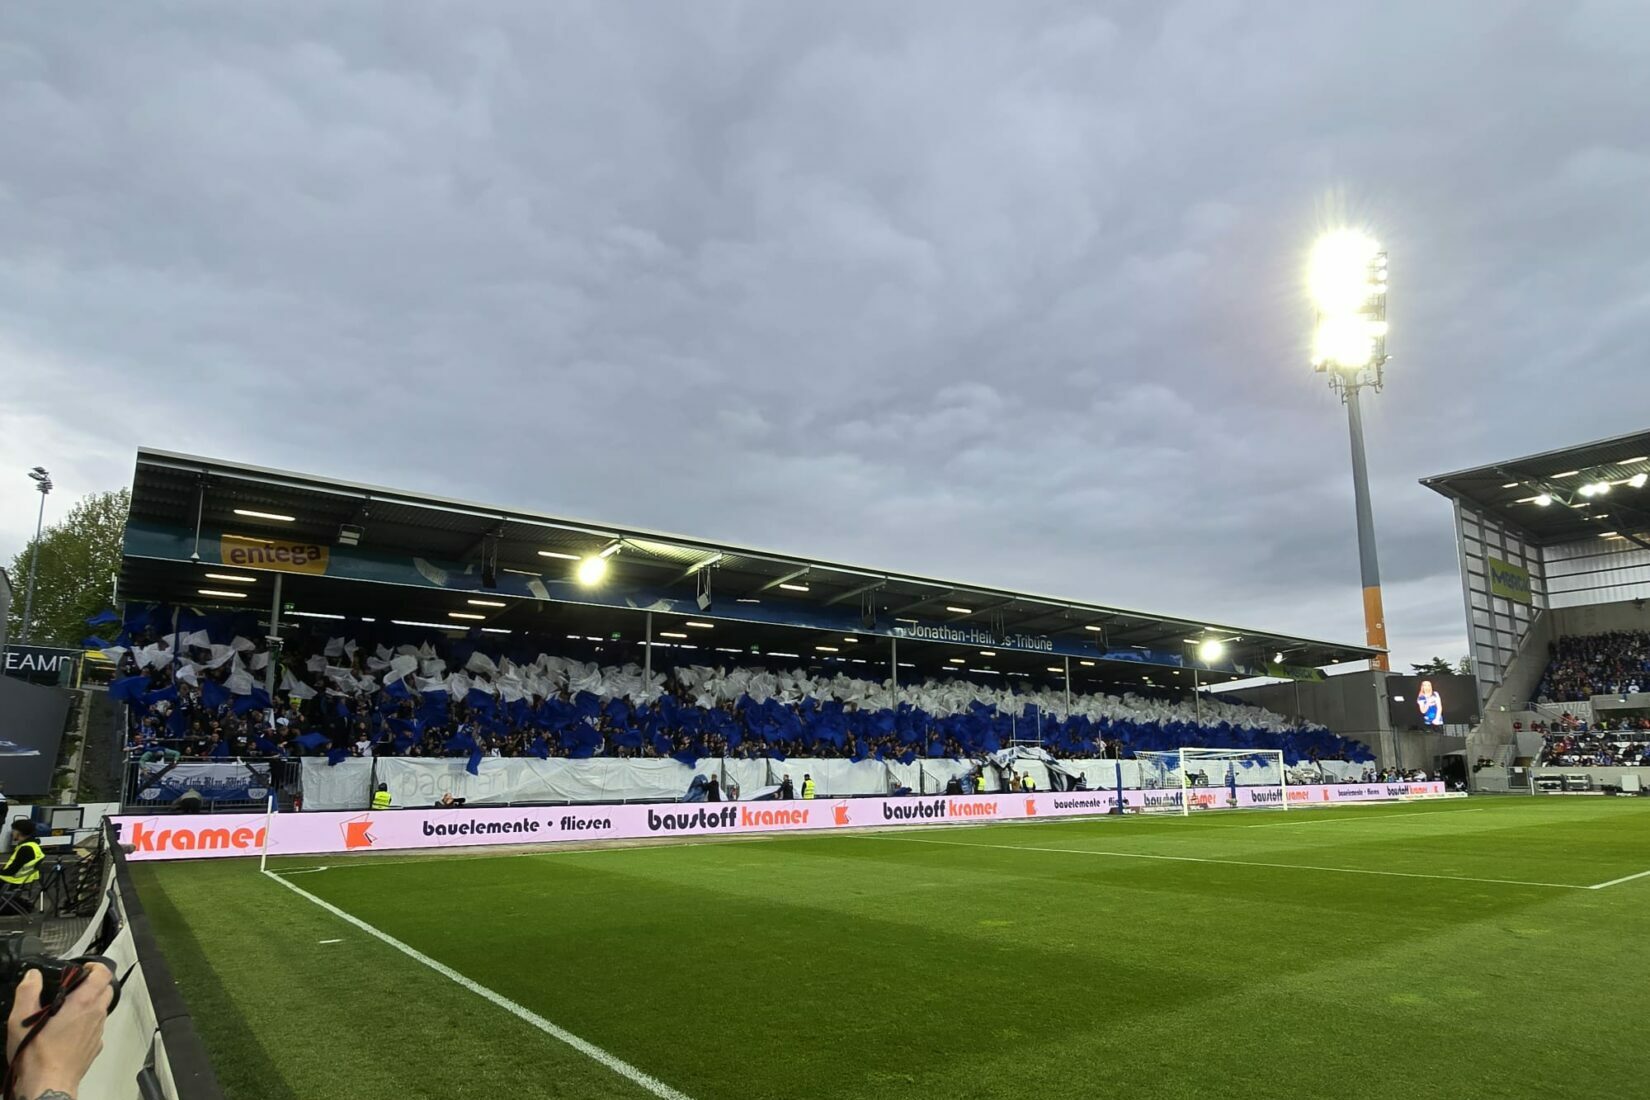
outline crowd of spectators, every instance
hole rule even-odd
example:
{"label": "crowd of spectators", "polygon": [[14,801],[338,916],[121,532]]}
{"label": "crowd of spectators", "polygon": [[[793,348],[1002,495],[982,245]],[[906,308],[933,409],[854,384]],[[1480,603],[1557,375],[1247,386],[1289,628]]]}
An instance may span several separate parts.
{"label": "crowd of spectators", "polygon": [[[1367,749],[1318,727],[1294,725],[1262,709],[1204,698],[1199,726],[1190,700],[1074,693],[1069,714],[1062,693],[1047,686],[999,690],[959,679],[895,685],[838,672],[832,677],[746,666],[682,666],[645,675],[636,665],[607,665],[517,651],[516,660],[469,642],[428,639],[416,644],[366,646],[341,637],[299,637],[274,659],[263,642],[201,630],[160,633],[128,623],[129,632],[107,650],[119,668],[111,693],[130,704],[130,751],[149,760],[324,755],[336,761],[353,756],[563,757],[782,758],[790,756],[897,759],[974,757],[1035,736],[1058,755],[1117,758],[1139,749],[1199,744],[1283,749],[1294,757],[1368,759]],[[270,660],[276,660],[275,691],[264,691]]]}
{"label": "crowd of spectators", "polygon": [[1650,689],[1650,632],[1619,632],[1563,637],[1551,643],[1547,668],[1535,694],[1535,701],[1545,703],[1584,701],[1596,695],[1631,695]]}

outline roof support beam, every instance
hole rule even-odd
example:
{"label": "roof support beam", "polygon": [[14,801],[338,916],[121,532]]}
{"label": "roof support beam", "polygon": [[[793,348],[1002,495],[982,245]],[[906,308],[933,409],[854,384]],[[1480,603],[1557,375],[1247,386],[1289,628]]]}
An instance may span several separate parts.
{"label": "roof support beam", "polygon": [[772,579],[752,591],[762,593],[778,588],[782,585],[794,582],[810,573],[812,567],[804,566]]}
{"label": "roof support beam", "polygon": [[842,603],[883,587],[887,581],[883,578],[879,579],[845,591],[823,602],[826,607]]}

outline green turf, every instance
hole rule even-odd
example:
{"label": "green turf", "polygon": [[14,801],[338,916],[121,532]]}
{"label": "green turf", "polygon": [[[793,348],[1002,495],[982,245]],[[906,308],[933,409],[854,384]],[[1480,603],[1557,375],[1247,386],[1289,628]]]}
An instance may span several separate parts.
{"label": "green turf", "polygon": [[[949,828],[515,855],[281,861],[282,872],[330,862],[329,870],[287,879],[694,1098],[1327,1097],[1623,1097],[1643,1086],[1634,1033],[1650,1011],[1639,955],[1650,934],[1650,876],[1599,890],[1574,889],[1650,869],[1650,800],[1499,798],[1440,804]],[[245,860],[140,866],[139,888],[233,1100],[327,1097],[646,1097],[649,1093],[263,876]],[[1357,869],[1454,878],[1346,874],[1320,868]]]}

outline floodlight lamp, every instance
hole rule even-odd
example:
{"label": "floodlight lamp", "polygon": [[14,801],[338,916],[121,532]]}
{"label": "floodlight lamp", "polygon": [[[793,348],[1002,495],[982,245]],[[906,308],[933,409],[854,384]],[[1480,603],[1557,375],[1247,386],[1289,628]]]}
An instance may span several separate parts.
{"label": "floodlight lamp", "polygon": [[1201,642],[1198,649],[1199,658],[1206,664],[1212,663],[1220,660],[1225,656],[1226,648],[1224,642],[1215,638],[1210,638]]}
{"label": "floodlight lamp", "polygon": [[580,561],[576,570],[576,576],[579,583],[586,587],[593,587],[601,583],[605,577],[608,570],[608,563],[605,557],[599,555],[588,557]]}
{"label": "floodlight lamp", "polygon": [[1533,503],[1541,507],[1549,507],[1553,502],[1553,498],[1550,494],[1542,493],[1533,498]]}
{"label": "floodlight lamp", "polygon": [[1589,498],[1606,494],[1610,491],[1611,485],[1607,482],[1601,481],[1587,484],[1581,487],[1580,491],[1581,495]]}
{"label": "floodlight lamp", "polygon": [[1641,472],[1627,479],[1627,484],[1634,489],[1638,489],[1643,488],[1650,479],[1650,475]]}
{"label": "floodlight lamp", "polygon": [[1314,364],[1356,369],[1369,365],[1376,355],[1376,337],[1383,334],[1376,331],[1377,323],[1359,314],[1325,316],[1320,319],[1314,338]]}
{"label": "floodlight lamp", "polygon": [[1322,313],[1331,316],[1353,313],[1363,308],[1373,292],[1372,271],[1384,269],[1384,257],[1377,242],[1355,229],[1342,229],[1323,234],[1313,247],[1309,263],[1308,284],[1314,302]]}

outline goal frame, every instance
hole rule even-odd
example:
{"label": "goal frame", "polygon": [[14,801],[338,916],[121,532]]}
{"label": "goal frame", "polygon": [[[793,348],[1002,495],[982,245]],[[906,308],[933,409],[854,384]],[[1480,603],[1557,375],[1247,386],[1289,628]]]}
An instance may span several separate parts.
{"label": "goal frame", "polygon": [[[1178,758],[1181,795],[1178,816],[1190,817],[1194,791],[1198,789],[1191,783],[1189,765],[1200,759],[1230,761],[1235,757],[1254,757],[1268,759],[1276,764],[1278,779],[1276,787],[1279,793],[1278,805],[1286,812],[1289,808],[1289,786],[1287,769],[1282,750],[1277,749],[1213,748],[1182,747],[1172,752],[1154,752],[1136,753],[1136,759],[1160,760],[1173,756]],[[1219,785],[1235,794],[1237,785],[1233,774],[1234,782],[1227,784],[1223,775]],[[1254,785],[1272,789],[1273,783]]]}

